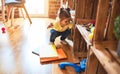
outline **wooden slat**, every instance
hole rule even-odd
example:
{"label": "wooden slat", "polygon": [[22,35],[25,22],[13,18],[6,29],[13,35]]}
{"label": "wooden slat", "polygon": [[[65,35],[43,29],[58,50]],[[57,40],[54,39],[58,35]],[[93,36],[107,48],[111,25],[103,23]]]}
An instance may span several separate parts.
{"label": "wooden slat", "polygon": [[104,38],[104,32],[106,25],[106,21],[108,10],[108,6],[109,0],[99,0],[98,8],[97,13],[96,23],[95,28],[94,41],[102,41]]}
{"label": "wooden slat", "polygon": [[98,1],[100,0],[94,0],[93,11],[92,12],[92,16],[91,14],[92,19],[96,19],[97,9],[98,5]]}
{"label": "wooden slat", "polygon": [[120,59],[117,53],[115,53],[117,52],[113,50],[109,50],[109,51],[111,54],[117,61],[118,62],[120,63]]}
{"label": "wooden slat", "polygon": [[87,52],[80,52],[82,53],[77,53],[78,57],[87,57]]}
{"label": "wooden slat", "polygon": [[96,74],[98,64],[98,60],[93,52],[94,51],[89,50],[88,55],[87,53],[87,58],[88,62],[87,60],[87,65],[86,69],[85,74]]}
{"label": "wooden slat", "polygon": [[96,11],[97,7],[98,0],[76,0],[76,4],[75,2],[76,8],[75,6],[76,12],[76,16],[74,17],[81,19],[89,19],[96,18],[96,13],[97,9]]}
{"label": "wooden slat", "polygon": [[96,74],[107,74],[107,73],[103,67],[99,61]]}
{"label": "wooden slat", "polygon": [[98,45],[99,44],[96,45],[98,49],[94,48],[96,47],[91,46],[92,51],[93,51],[100,62],[108,74],[119,74],[120,72],[119,68],[120,70],[120,66],[119,63],[117,63],[111,55],[107,52],[103,46],[100,45],[102,44]]}
{"label": "wooden slat", "polygon": [[85,8],[85,0],[75,0],[76,2],[76,6],[75,7],[76,11],[75,18],[78,18],[83,19],[84,18]]}
{"label": "wooden slat", "polygon": [[110,21],[107,35],[108,40],[115,40],[115,37],[113,31],[114,23],[115,19],[119,14],[120,16],[120,6],[119,8],[120,4],[120,0],[113,0],[112,8]]}
{"label": "wooden slat", "polygon": [[94,0],[86,0],[85,7],[85,19],[92,19],[92,10],[93,12],[92,8],[93,10]]}
{"label": "wooden slat", "polygon": [[74,35],[73,39],[74,37],[74,42],[73,46],[74,52],[78,52],[76,51],[78,50],[80,45],[79,46],[80,42],[80,35],[78,30],[76,26],[75,25]]}

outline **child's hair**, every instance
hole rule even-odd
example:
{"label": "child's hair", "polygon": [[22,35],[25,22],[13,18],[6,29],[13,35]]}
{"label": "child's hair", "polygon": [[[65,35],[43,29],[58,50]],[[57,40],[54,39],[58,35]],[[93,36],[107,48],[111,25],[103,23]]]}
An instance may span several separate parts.
{"label": "child's hair", "polygon": [[63,20],[61,19],[70,18],[71,18],[70,9],[71,8],[60,8],[59,15],[58,13],[59,19]]}

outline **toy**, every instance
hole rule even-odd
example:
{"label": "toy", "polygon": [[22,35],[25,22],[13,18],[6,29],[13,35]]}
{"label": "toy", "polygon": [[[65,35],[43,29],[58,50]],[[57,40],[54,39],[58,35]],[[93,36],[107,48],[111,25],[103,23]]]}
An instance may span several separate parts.
{"label": "toy", "polygon": [[87,31],[91,31],[91,27],[92,29],[94,26],[94,24],[93,23],[89,23],[85,25]]}
{"label": "toy", "polygon": [[95,27],[92,27],[91,30],[92,33],[94,33]]}
{"label": "toy", "polygon": [[5,28],[3,27],[1,28],[2,32],[2,33],[6,33],[5,30]]}
{"label": "toy", "polygon": [[54,50],[55,51],[56,51],[56,47],[55,44],[51,44],[51,46]]}
{"label": "toy", "polygon": [[91,32],[88,36],[91,42],[93,39],[95,27],[94,26],[90,28],[90,32]]}
{"label": "toy", "polygon": [[87,59],[82,59],[84,60],[80,61],[80,66],[77,65],[73,63],[69,62],[63,62],[59,64],[60,69],[65,69],[66,66],[70,66],[74,68],[76,72],[79,72],[77,73],[84,71],[85,71]]}
{"label": "toy", "polygon": [[89,39],[92,40],[93,39],[93,35],[95,34],[91,33],[89,35]]}

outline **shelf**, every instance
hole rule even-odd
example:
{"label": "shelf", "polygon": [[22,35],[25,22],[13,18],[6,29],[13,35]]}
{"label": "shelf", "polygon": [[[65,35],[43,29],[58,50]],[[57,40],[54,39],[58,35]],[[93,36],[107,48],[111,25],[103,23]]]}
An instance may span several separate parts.
{"label": "shelf", "polygon": [[[119,58],[116,51],[117,47],[117,42],[119,42],[115,40],[115,35],[113,33],[114,21],[117,16],[119,16],[120,12],[120,7],[119,9],[120,1],[120,0],[105,0],[107,1],[101,0],[94,0],[97,1],[93,3],[95,3],[95,5],[91,4],[94,2],[82,0],[76,0],[76,18],[75,16],[76,22],[75,30],[74,41],[74,47],[75,51],[79,49],[80,51],[80,46],[86,47],[86,45],[90,45],[89,48],[90,50],[88,51],[87,52],[87,60],[88,58],[87,65],[86,74],[106,74],[107,71],[107,74],[120,74],[120,56]],[[83,24],[87,24],[89,23],[95,23],[95,28],[93,42],[90,41],[89,36],[89,32],[81,25]],[[83,45],[81,40],[82,40],[88,44],[84,45]],[[86,11],[88,7],[89,9],[90,10]],[[80,53],[82,52],[77,51]],[[91,14],[92,12],[92,16]],[[88,50],[88,48],[86,49]],[[93,19],[95,20],[92,20]]]}
{"label": "shelf", "polygon": [[88,39],[88,35],[91,33],[85,29],[86,28],[81,25],[76,25],[77,28],[84,39],[88,45],[92,45],[92,42],[91,44],[89,37]]}
{"label": "shelf", "polygon": [[[113,53],[110,52],[114,52],[115,53],[115,50],[112,50],[111,47],[114,47],[116,44],[113,44],[112,46],[109,47],[108,45],[108,48],[107,47],[105,47],[106,45],[104,45],[104,42],[100,42],[100,43],[95,44],[96,47],[93,46],[91,46],[91,50],[94,52],[95,55],[96,55],[97,59],[99,60],[105,70],[106,70],[107,73],[109,74],[118,74],[120,72],[120,58],[117,55],[114,56]],[[108,42],[107,42],[108,43]],[[115,42],[116,43],[116,42]],[[106,49],[107,48],[107,49]],[[109,49],[108,49],[109,48]]]}
{"label": "shelf", "polygon": [[94,23],[95,25],[95,20],[93,19],[77,19],[77,23],[79,24],[83,24]]}

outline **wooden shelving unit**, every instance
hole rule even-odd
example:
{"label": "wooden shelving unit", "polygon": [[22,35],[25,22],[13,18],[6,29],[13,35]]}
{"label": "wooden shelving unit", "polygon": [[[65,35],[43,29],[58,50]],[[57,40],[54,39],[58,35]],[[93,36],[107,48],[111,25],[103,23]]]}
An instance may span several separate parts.
{"label": "wooden shelving unit", "polygon": [[[87,58],[87,67],[85,73],[86,74],[119,74],[120,72],[120,57],[117,56],[116,50],[118,41],[116,39],[113,32],[114,21],[117,16],[120,15],[120,7],[119,9],[120,4],[120,0],[96,0],[96,4],[94,4],[91,2],[95,0],[76,0],[77,6],[76,7],[76,23],[74,30],[74,45],[73,47],[75,56],[77,54],[82,54],[86,53],[86,56],[77,55],[78,57]],[[88,23],[94,20],[95,20],[95,28],[93,41],[91,42],[88,37],[89,33],[82,25]],[[95,18],[90,18],[86,16],[83,16],[86,15],[87,14],[88,16],[92,15],[85,12],[86,7],[91,6],[91,4],[95,5],[98,6],[97,9]],[[79,6],[83,2],[82,7],[83,5],[82,9],[78,10]],[[92,12],[94,11],[90,10],[88,10]],[[83,15],[79,15],[81,14],[85,14]],[[82,2],[80,3],[77,3],[78,2]],[[90,4],[88,4],[89,2]],[[92,8],[94,8],[93,6]],[[107,22],[106,20],[107,18]]]}
{"label": "wooden shelving unit", "polygon": [[104,48],[105,47],[100,44],[98,44],[98,48],[100,49],[96,49],[95,47],[91,46],[91,49],[96,56],[99,61],[102,65],[104,69],[105,69],[108,74],[118,74],[120,72],[119,68],[120,70],[120,62],[119,62],[114,58],[116,57],[112,57],[114,56],[110,54],[108,50]]}

